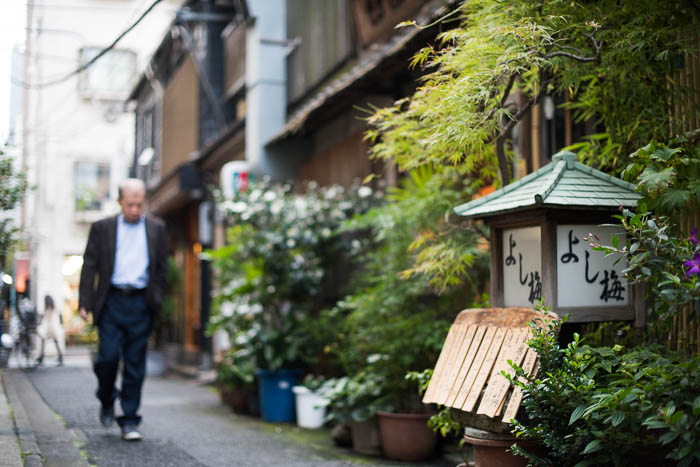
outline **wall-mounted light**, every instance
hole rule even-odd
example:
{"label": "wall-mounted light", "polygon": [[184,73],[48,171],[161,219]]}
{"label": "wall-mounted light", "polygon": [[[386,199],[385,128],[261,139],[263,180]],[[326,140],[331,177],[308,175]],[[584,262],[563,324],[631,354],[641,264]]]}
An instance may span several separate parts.
{"label": "wall-mounted light", "polygon": [[543,107],[544,115],[546,120],[550,120],[554,119],[555,111],[554,99],[550,96],[545,96],[543,103]]}
{"label": "wall-mounted light", "polygon": [[154,156],[155,152],[153,147],[148,147],[144,149],[143,150],[139,156],[138,155],[137,161],[140,166],[146,166],[150,163]]}
{"label": "wall-mounted light", "polygon": [[5,273],[2,277],[2,281],[3,283],[8,285],[12,285],[13,281],[13,279],[11,275]]}

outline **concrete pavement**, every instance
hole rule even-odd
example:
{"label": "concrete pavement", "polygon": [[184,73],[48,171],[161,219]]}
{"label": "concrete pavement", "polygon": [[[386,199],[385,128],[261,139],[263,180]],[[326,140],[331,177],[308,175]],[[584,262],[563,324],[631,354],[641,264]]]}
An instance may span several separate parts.
{"label": "concrete pavement", "polygon": [[2,455],[0,458],[0,466],[3,467],[22,465],[22,460],[20,444],[15,425],[11,408],[3,389],[0,393],[0,451]]}
{"label": "concrete pavement", "polygon": [[35,389],[23,371],[16,369],[8,369],[3,372],[3,385],[8,404],[12,409],[12,420],[17,436],[19,450],[25,466],[44,465],[60,467],[85,467],[89,465],[83,457],[78,447],[82,437],[78,431],[68,429],[57,414],[50,408]]}
{"label": "concrete pavement", "polygon": [[[147,377],[144,389],[141,412],[144,418],[141,429],[145,439],[137,444],[121,441],[118,427],[104,429],[99,423],[97,414],[99,405],[94,395],[95,383],[87,353],[68,351],[65,368],[43,367],[27,373],[12,369],[3,371],[4,388],[8,397],[0,400],[0,466],[21,465],[22,456],[26,465],[171,466],[256,466],[273,465],[296,466],[340,466],[363,465],[389,466],[404,465],[379,458],[360,456],[348,449],[336,448],[327,431],[301,429],[285,424],[269,424],[255,418],[236,415],[220,403],[216,391],[193,380],[172,376],[165,378]],[[441,467],[456,466],[455,460],[437,459],[431,462],[413,465]]]}

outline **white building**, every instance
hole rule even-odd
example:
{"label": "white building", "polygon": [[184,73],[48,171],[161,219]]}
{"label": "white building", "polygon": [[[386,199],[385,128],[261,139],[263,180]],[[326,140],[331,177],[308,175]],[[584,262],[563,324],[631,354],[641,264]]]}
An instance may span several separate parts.
{"label": "white building", "polygon": [[[77,306],[77,284],[90,223],[118,211],[117,184],[127,176],[133,153],[134,116],[124,108],[124,101],[138,75],[137,70],[143,70],[173,18],[180,0],[164,0],[145,16],[117,45],[84,71],[76,74],[70,74],[108,46],[141,16],[152,3],[138,0],[29,0],[27,7],[27,30],[23,79],[24,95],[21,153],[30,183],[37,187],[28,196],[21,215],[24,229],[25,243],[30,255],[31,298],[43,309],[43,297],[49,293],[64,312],[64,318],[71,318]],[[79,325],[79,319],[63,319],[68,332]]]}

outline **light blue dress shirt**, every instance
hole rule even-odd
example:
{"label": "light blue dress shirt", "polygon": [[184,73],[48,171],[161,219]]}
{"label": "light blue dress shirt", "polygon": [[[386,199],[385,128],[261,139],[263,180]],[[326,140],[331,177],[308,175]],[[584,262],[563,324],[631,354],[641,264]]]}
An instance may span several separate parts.
{"label": "light blue dress shirt", "polygon": [[117,220],[117,235],[114,267],[111,281],[112,285],[120,288],[129,287],[141,289],[146,287],[148,282],[148,272],[149,260],[145,221],[143,214],[138,223],[127,223],[121,213]]}

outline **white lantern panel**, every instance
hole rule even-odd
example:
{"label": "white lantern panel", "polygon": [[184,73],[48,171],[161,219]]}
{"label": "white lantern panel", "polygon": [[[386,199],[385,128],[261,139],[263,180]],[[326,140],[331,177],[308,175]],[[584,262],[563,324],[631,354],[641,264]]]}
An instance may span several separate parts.
{"label": "white lantern panel", "polygon": [[541,240],[541,231],[539,226],[503,230],[503,255],[502,255],[504,303],[506,307],[515,306],[533,306],[542,296]]}
{"label": "white lantern panel", "polygon": [[605,256],[602,251],[593,251],[589,241],[583,240],[591,234],[598,236],[602,244],[611,245],[611,238],[614,233],[619,239],[620,245],[625,245],[626,237],[621,228],[593,225],[558,225],[557,230],[557,283],[559,307],[579,307],[620,306],[628,305],[629,286],[621,271],[627,266],[624,260],[614,264],[620,255]]}

